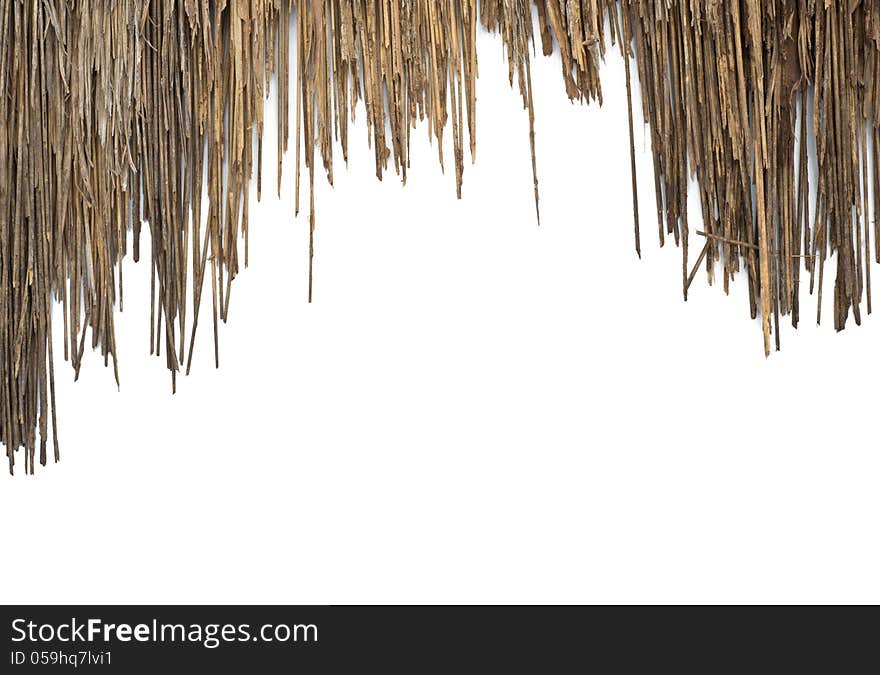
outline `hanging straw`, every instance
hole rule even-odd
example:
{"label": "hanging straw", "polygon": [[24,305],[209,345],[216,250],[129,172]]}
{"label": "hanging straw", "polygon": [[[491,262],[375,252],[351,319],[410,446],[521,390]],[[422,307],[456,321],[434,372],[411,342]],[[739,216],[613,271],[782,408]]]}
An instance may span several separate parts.
{"label": "hanging straw", "polygon": [[[0,0],[0,440],[6,448],[10,470],[21,447],[26,473],[46,462],[50,425],[55,460],[59,456],[55,415],[53,334],[63,334],[63,355],[78,376],[87,344],[116,369],[114,314],[123,294],[122,259],[129,254],[138,262],[142,235],[151,238],[151,353],[163,356],[175,387],[179,371],[189,371],[200,316],[210,307],[216,361],[218,322],[229,317],[232,281],[248,261],[248,188],[254,178],[260,195],[263,118],[270,81],[278,86],[278,186],[294,119],[297,212],[302,181],[307,180],[310,231],[308,297],[312,294],[316,209],[313,182],[320,171],[333,181],[334,159],[347,157],[350,119],[356,107],[364,108],[378,178],[391,168],[406,181],[411,134],[420,122],[437,141],[440,163],[453,163],[460,194],[466,157],[476,151],[477,24],[501,37],[506,51],[511,84],[519,88],[529,124],[536,210],[538,191],[530,62],[537,41],[546,55],[558,51],[564,89],[573,101],[602,101],[599,67],[611,44],[625,53],[628,100],[640,82],[643,119],[650,125],[659,242],[673,240],[682,251],[681,276],[684,297],[702,267],[711,283],[720,275],[724,291],[738,274],[748,287],[751,316],[761,318],[765,353],[778,346],[782,316],[800,321],[799,289],[803,283],[822,300],[825,276],[834,272],[834,325],[837,330],[871,312],[871,262],[880,259],[877,108],[880,0],[797,0],[186,0]],[[641,252],[632,111],[629,117],[635,246]],[[688,223],[688,184],[697,180],[701,223]],[[52,301],[63,306],[63,325],[52,325]],[[454,157],[443,157],[443,135],[450,133]]]}

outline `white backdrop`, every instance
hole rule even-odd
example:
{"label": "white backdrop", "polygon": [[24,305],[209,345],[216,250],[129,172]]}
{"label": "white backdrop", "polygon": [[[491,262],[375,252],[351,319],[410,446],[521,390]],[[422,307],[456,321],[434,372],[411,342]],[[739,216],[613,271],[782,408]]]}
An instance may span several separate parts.
{"label": "white backdrop", "polygon": [[117,320],[122,392],[95,353],[88,357],[78,384],[67,364],[58,364],[58,392],[62,463],[0,481],[2,599],[7,602],[179,603],[546,602],[880,602],[880,495],[874,383],[880,370],[878,318],[840,335],[811,321],[816,302],[805,294],[803,328],[783,332],[783,352],[764,360],[759,322],[750,321],[742,278],[730,298],[698,277],[687,304],[680,299],[680,251],[658,248],[648,132],[638,127],[644,260],[633,252],[627,126],[622,62],[615,52],[604,68],[605,107],[572,105],[565,97],[556,60],[537,57],[533,65],[543,225],[535,226],[526,118],[518,93],[509,90],[500,42],[481,37],[477,164],[466,168],[463,201],[455,201],[453,174],[442,176],[424,127],[415,134],[409,183],[375,181],[362,115],[352,139],[350,169],[337,168],[333,190],[319,180],[315,304],[306,304],[308,221],[293,219],[293,152],[288,154],[281,200],[274,197],[274,102],[268,105],[263,203],[252,201],[251,264],[234,285],[229,323],[221,331],[221,369],[213,369],[209,306],[204,316],[193,371],[173,397],[163,359],[148,358],[149,265],[126,263],[126,312]]}

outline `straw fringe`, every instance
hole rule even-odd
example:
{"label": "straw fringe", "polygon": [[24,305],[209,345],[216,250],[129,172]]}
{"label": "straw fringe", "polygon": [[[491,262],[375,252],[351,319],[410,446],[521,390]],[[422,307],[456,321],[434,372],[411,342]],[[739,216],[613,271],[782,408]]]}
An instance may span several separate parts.
{"label": "straw fringe", "polygon": [[[530,62],[534,42],[547,54],[559,51],[565,92],[572,100],[602,102],[599,66],[611,44],[625,52],[628,100],[638,79],[652,143],[659,242],[671,239],[681,248],[683,296],[703,266],[711,284],[719,274],[725,292],[738,272],[746,279],[752,318],[761,317],[765,352],[778,347],[781,317],[799,324],[801,282],[822,299],[825,275],[834,269],[834,325],[837,330],[871,312],[871,262],[880,261],[878,107],[880,0],[481,0],[0,0],[0,434],[12,472],[17,448],[23,448],[25,472],[46,461],[50,426],[54,458],[59,456],[55,417],[53,331],[63,331],[64,356],[78,376],[87,340],[116,371],[114,313],[122,297],[122,258],[139,259],[143,223],[151,244],[151,352],[164,357],[172,379],[189,366],[203,304],[210,303],[216,360],[219,364],[218,324],[229,316],[232,282],[248,260],[248,186],[255,177],[261,195],[263,113],[270,82],[278,84],[278,184],[294,118],[297,212],[302,180],[307,180],[310,232],[315,230],[314,180],[322,171],[332,184],[336,151],[347,157],[350,118],[363,106],[379,179],[390,167],[406,182],[411,133],[421,122],[437,143],[440,164],[454,163],[456,187],[460,195],[466,156],[476,154],[477,23],[500,36],[506,48],[511,84],[519,89],[529,122],[536,209],[539,201]],[[701,229],[691,229],[687,210],[688,184],[696,178],[701,206]],[[630,123],[635,244],[641,250],[632,114]],[[63,326],[52,326],[52,300],[63,304]],[[311,301],[315,238],[310,237],[308,295]],[[442,137],[451,132],[454,157],[444,157]],[[289,53],[289,30],[296,31],[296,53]],[[806,152],[815,143],[815,164]]]}

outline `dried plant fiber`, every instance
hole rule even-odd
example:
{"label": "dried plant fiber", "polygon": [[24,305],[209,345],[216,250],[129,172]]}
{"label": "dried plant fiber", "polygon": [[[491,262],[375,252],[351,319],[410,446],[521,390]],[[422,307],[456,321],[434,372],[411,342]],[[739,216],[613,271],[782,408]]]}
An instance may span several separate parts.
{"label": "dried plant fiber", "polygon": [[[406,181],[411,133],[421,124],[440,141],[440,161],[453,166],[460,194],[463,167],[476,148],[477,31],[488,30],[500,37],[530,125],[536,209],[539,192],[530,65],[535,50],[560,54],[561,83],[570,99],[601,102],[600,64],[611,47],[624,51],[628,93],[640,86],[642,109],[630,114],[630,145],[634,119],[641,115],[650,129],[656,197],[656,236],[680,246],[683,295],[701,271],[725,289],[737,277],[747,286],[751,316],[760,320],[766,354],[778,345],[782,317],[797,325],[802,315],[799,288],[833,293],[833,323],[837,330],[871,312],[871,266],[880,259],[878,106],[880,85],[880,0],[30,0],[0,0],[0,434],[11,472],[18,456],[27,473],[59,454],[54,401],[55,360],[62,355],[78,375],[87,346],[116,370],[114,319],[123,289],[122,260],[128,255],[138,262],[142,236],[150,240],[152,351],[165,359],[174,387],[179,373],[188,372],[199,322],[213,325],[216,358],[218,323],[229,316],[231,283],[248,261],[248,187],[254,179],[260,193],[264,104],[270,85],[278,87],[278,159],[293,144],[297,199],[315,229],[314,180],[332,175],[346,157],[354,109],[364,109],[378,178],[392,170]],[[645,222],[640,222],[633,150],[633,230],[622,213],[622,239],[634,238],[639,253]],[[688,222],[688,185],[699,191],[700,223]],[[452,134],[453,158],[442,155],[442,135]],[[311,299],[314,238],[310,239],[308,292]],[[53,354],[53,334],[63,333],[63,354]],[[63,324],[52,320],[55,301],[63,307]]]}

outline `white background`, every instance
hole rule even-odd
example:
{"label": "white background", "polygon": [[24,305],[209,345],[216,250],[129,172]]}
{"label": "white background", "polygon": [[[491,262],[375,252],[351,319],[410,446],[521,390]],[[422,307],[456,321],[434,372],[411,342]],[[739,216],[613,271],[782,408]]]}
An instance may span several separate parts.
{"label": "white background", "polygon": [[263,203],[252,202],[251,264],[234,285],[229,325],[221,331],[221,369],[213,369],[209,310],[204,315],[193,372],[172,397],[164,360],[148,358],[149,267],[126,262],[126,312],[117,320],[122,392],[97,354],[90,354],[77,384],[67,363],[57,366],[62,463],[0,480],[2,600],[19,603],[871,602],[880,602],[880,536],[875,384],[880,367],[878,318],[840,335],[811,321],[816,302],[805,293],[802,329],[785,329],[781,354],[764,359],[759,322],[749,320],[743,278],[729,297],[697,278],[688,304],[680,298],[680,251],[657,243],[648,131],[638,127],[644,260],[633,253],[627,128],[622,60],[612,52],[603,71],[605,108],[568,103],[556,60],[538,56],[533,64],[543,225],[538,229],[533,212],[527,122],[518,93],[510,90],[499,40],[480,37],[478,159],[466,169],[463,201],[455,201],[453,175],[442,176],[424,127],[413,136],[413,169],[405,190],[393,175],[377,183],[360,111],[348,172],[339,163],[333,190],[319,180],[315,304],[306,304],[307,218],[293,219],[293,152],[288,155],[281,200],[274,197],[274,96],[268,107]]}

